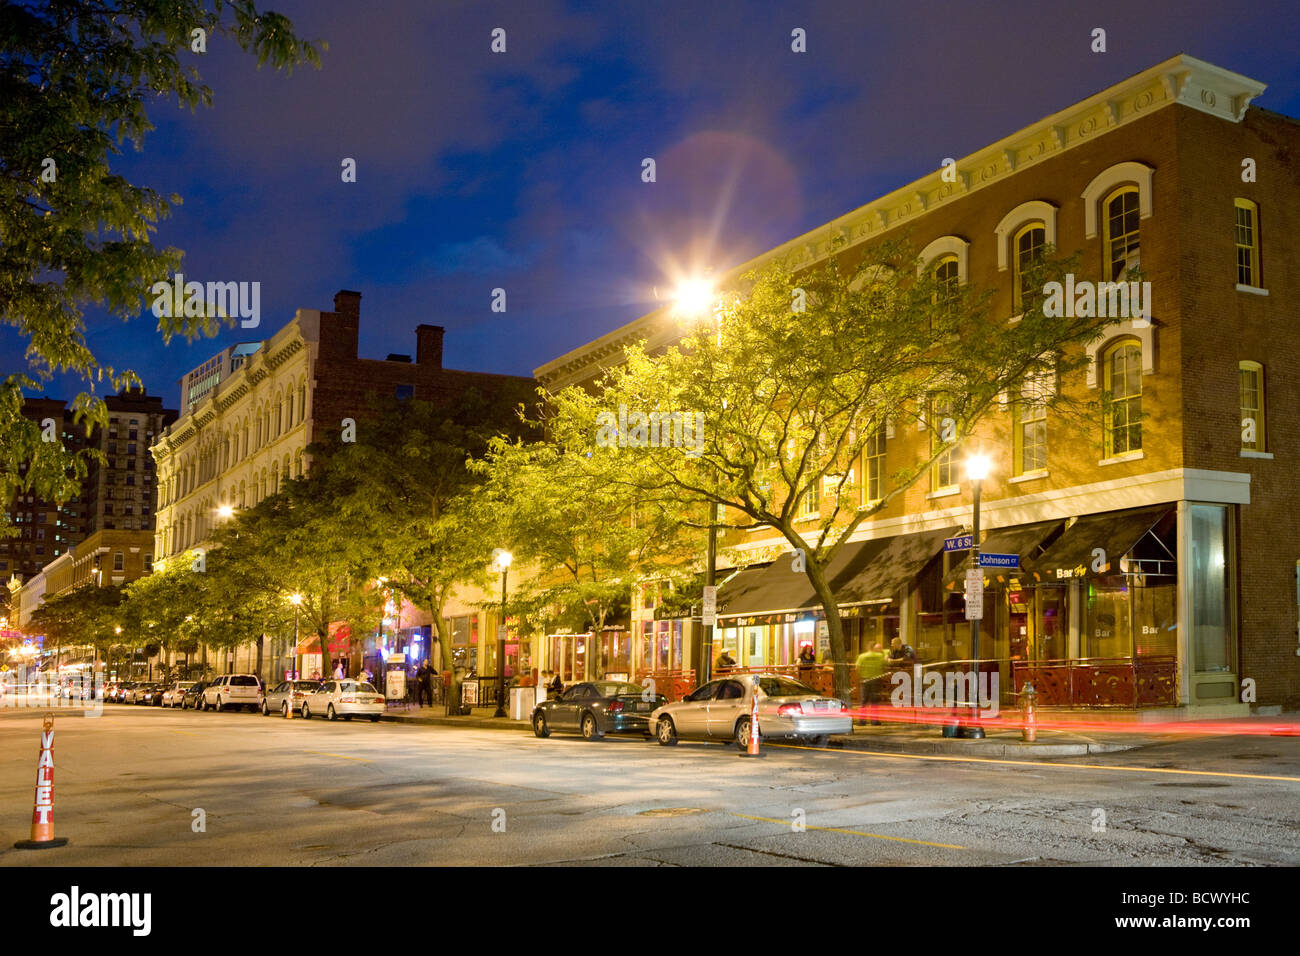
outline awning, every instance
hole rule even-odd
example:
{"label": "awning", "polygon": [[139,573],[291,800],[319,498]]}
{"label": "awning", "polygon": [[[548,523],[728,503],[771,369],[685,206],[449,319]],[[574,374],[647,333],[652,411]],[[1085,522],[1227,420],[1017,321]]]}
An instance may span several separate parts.
{"label": "awning", "polygon": [[915,579],[920,572],[942,549],[945,538],[954,536],[960,529],[954,526],[942,530],[905,535],[865,542],[830,583],[840,606],[895,602],[903,588]]}
{"label": "awning", "polygon": [[[1013,526],[989,531],[979,547],[982,552],[996,554],[1014,554],[1020,557],[1020,569],[1030,569],[1044,552],[1043,544],[1051,539],[1061,529],[1063,522],[1058,520]],[[963,587],[966,570],[972,567],[970,553],[966,552],[966,556],[952,567],[944,580],[944,588],[950,591]],[[1003,575],[1013,575],[1019,573],[1014,569],[986,568],[986,575],[997,577],[1000,570]]]}
{"label": "awning", "polygon": [[764,565],[743,569],[719,585],[717,604],[718,617],[734,616],[746,613],[750,613],[755,601],[761,598],[763,578],[769,566]]}
{"label": "awning", "polygon": [[[1120,558],[1129,553],[1147,533],[1175,508],[1174,504],[1164,504],[1145,508],[1083,516],[1065,531],[1061,536],[1033,565],[1032,569],[1042,581],[1095,576],[1117,572]],[[1100,556],[1094,553],[1097,548],[1105,551],[1105,562],[1098,571],[1093,571],[1093,564]]]}

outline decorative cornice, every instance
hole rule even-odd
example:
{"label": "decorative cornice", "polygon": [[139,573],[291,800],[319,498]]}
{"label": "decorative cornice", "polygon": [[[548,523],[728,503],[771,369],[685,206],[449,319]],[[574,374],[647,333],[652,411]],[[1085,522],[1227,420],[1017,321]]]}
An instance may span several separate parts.
{"label": "decorative cornice", "polygon": [[[957,182],[944,182],[942,168],[740,265],[717,278],[720,286],[735,286],[745,273],[785,257],[803,269],[830,255],[836,235],[860,243],[948,202],[993,184],[1021,170],[1141,118],[1161,108],[1178,104],[1233,122],[1240,122],[1250,102],[1264,91],[1267,85],[1186,55],[1180,54],[956,161]],[[535,370],[535,378],[552,391],[585,379],[599,367],[599,360],[629,341],[655,337],[671,324],[669,306],[664,306]]]}

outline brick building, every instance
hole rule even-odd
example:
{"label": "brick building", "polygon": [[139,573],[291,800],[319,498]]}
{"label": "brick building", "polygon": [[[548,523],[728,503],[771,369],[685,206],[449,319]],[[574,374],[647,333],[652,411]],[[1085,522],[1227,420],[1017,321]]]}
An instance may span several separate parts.
{"label": "brick building", "polygon": [[[416,330],[416,356],[391,354],[384,361],[358,357],[361,293],[343,290],[334,295],[334,311],[299,309],[291,321],[262,343],[245,343],[216,357],[233,355],[239,362],[210,360],[182,381],[189,410],[161,434],[151,450],[157,463],[160,497],[154,552],[163,560],[205,543],[220,517],[219,507],[246,508],[275,493],[286,479],[300,477],[310,465],[309,446],[328,435],[338,436],[346,418],[361,423],[371,411],[372,400],[407,398],[436,403],[474,389],[489,402],[511,407],[534,398],[535,382],[529,378],[443,368],[443,327],[421,324]],[[225,666],[252,670],[261,656],[246,646]]]}
{"label": "brick building", "polygon": [[[1017,553],[1020,568],[987,572],[981,658],[997,657],[1005,692],[1031,677],[1052,703],[1192,708],[1199,714],[1239,712],[1245,679],[1253,680],[1260,705],[1300,702],[1300,515],[1293,467],[1300,450],[1300,368],[1290,310],[1300,273],[1294,237],[1300,210],[1300,123],[1251,105],[1265,85],[1181,54],[956,161],[955,177],[938,170],[730,271],[722,286],[771,259],[792,256],[809,266],[830,254],[835,235],[857,244],[909,236],[924,267],[997,292],[993,310],[1014,321],[1021,271],[1046,247],[1081,255],[1080,279],[1108,282],[1139,266],[1153,293],[1152,322],[1118,320],[1088,350],[1089,370],[1076,380],[1032,382],[970,440],[994,459],[981,507],[985,550]],[[943,551],[944,539],[970,527],[972,502],[957,452],[856,532],[832,578],[853,655],[870,643],[900,635],[927,665],[962,659],[971,653],[960,580],[965,553]],[[757,533],[728,541],[750,556],[744,570],[720,573],[718,642],[744,665],[793,664],[799,644],[818,641],[821,613],[810,589],[790,585],[788,546],[775,535]],[[642,672],[699,665],[698,626],[688,618],[656,618],[653,589],[634,602],[633,667]],[[623,345],[644,337],[652,348],[673,343],[681,332],[665,308],[537,369],[537,378],[552,389],[588,381]],[[871,476],[923,461],[934,436],[912,424],[882,431],[870,459],[857,463],[863,501],[871,500]],[[1039,407],[1036,389],[1053,387],[1085,399],[1110,394],[1109,411],[1081,434]]]}

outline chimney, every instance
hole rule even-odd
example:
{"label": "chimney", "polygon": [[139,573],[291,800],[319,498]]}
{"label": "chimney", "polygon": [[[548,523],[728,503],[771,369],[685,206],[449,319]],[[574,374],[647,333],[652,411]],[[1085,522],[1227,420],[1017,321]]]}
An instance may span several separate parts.
{"label": "chimney", "polygon": [[421,324],[416,328],[417,340],[417,348],[416,363],[422,366],[428,366],[438,369],[442,369],[443,353],[443,342],[445,331],[444,327],[425,324]]}
{"label": "chimney", "polygon": [[339,362],[356,361],[358,354],[360,292],[341,290],[334,297],[334,313],[321,313],[320,338],[320,358],[326,362]]}
{"label": "chimney", "polygon": [[338,313],[359,316],[361,293],[348,290],[341,290],[334,296],[334,311]]}

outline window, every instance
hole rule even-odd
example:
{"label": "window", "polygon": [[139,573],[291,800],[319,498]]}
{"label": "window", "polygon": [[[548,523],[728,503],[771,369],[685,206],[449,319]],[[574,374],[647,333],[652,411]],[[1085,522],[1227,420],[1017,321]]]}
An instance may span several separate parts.
{"label": "window", "polygon": [[933,463],[931,473],[932,493],[957,485],[957,468],[954,460],[955,450],[955,424],[951,417],[952,411],[950,402],[942,399],[931,399],[928,420],[931,442],[930,448],[932,456],[946,444],[950,446]]}
{"label": "window", "polygon": [[798,517],[803,518],[817,517],[820,513],[819,488],[819,482],[815,480],[810,483],[808,488],[801,496],[798,513]]}
{"label": "window", "polygon": [[113,565],[113,571],[120,571],[124,569],[124,557],[123,552],[119,551],[114,552]]}
{"label": "window", "polygon": [[1122,342],[1106,352],[1104,386],[1106,394],[1104,403],[1105,415],[1104,437],[1105,457],[1109,458],[1141,450],[1142,445],[1141,424],[1141,349],[1133,342]]}
{"label": "window", "polygon": [[1013,308],[1016,315],[1024,311],[1024,298],[1032,293],[1033,271],[1036,264],[1042,261],[1045,252],[1046,240],[1046,229],[1042,223],[1030,223],[1019,230],[1015,235],[1013,241],[1014,282],[1013,289]]}
{"label": "window", "polygon": [[958,257],[954,254],[942,256],[934,265],[933,273],[937,289],[938,302],[945,303],[949,301],[956,295],[959,284],[959,266]]}
{"label": "window", "polygon": [[1021,387],[1019,396],[1013,404],[1013,458],[1015,474],[1019,476],[1046,469],[1046,412],[1053,376],[1051,371],[1044,369],[1028,374]]}
{"label": "window", "polygon": [[1104,243],[1105,276],[1108,281],[1115,282],[1124,281],[1130,270],[1140,267],[1139,240],[1139,194],[1136,186],[1128,186],[1115,191],[1105,202],[1105,217],[1106,229]]}
{"label": "window", "polygon": [[414,385],[408,384],[400,384],[395,387],[395,396],[400,402],[414,398]]}
{"label": "window", "polygon": [[1258,211],[1256,204],[1248,200],[1237,198],[1235,202],[1236,225],[1235,232],[1237,271],[1237,284],[1259,288],[1261,286],[1259,256]]}
{"label": "window", "polygon": [[1262,364],[1251,361],[1239,362],[1242,449],[1262,452],[1266,451],[1264,374]]}
{"label": "window", "polygon": [[885,460],[886,434],[887,430],[883,420],[867,439],[863,452],[864,462],[863,476],[864,480],[864,503],[878,501],[883,497],[883,480]]}

